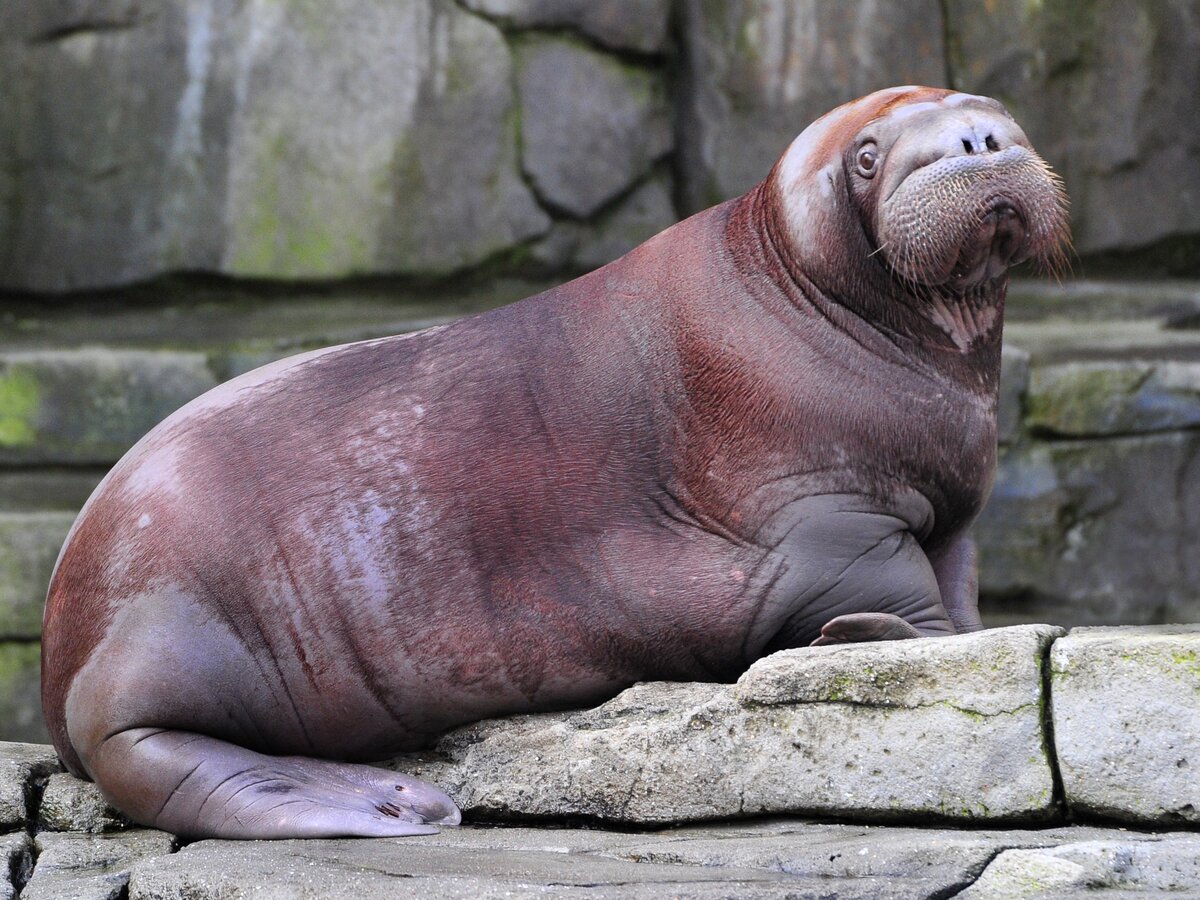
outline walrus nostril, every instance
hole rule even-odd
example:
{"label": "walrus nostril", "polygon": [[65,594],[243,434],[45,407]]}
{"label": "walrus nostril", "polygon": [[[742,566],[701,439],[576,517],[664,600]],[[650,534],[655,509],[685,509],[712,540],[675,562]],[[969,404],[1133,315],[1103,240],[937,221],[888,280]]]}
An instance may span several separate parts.
{"label": "walrus nostril", "polygon": [[999,151],[1000,145],[993,134],[989,133],[981,139],[976,132],[972,131],[969,135],[961,138],[961,142],[964,150],[967,155],[972,155],[989,151]]}

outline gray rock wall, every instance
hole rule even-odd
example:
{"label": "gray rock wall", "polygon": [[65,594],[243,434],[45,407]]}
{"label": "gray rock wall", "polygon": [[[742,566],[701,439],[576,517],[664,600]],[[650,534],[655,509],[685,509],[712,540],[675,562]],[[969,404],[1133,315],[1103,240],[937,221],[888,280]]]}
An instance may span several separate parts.
{"label": "gray rock wall", "polygon": [[1082,284],[1066,289],[1020,287],[1011,301],[1015,321],[1006,325],[999,468],[993,493],[975,529],[981,550],[980,581],[985,619],[993,625],[1030,620],[1028,616],[1071,625],[1142,624],[1200,621],[1200,342],[1200,332],[1170,326],[1200,301],[1200,289],[1194,284],[1179,292],[1130,283],[1108,294],[1096,284]]}
{"label": "gray rock wall", "polygon": [[1200,9],[1189,0],[1046,0],[864,0],[849,5],[812,0],[550,2],[546,0],[334,0],[321,4],[256,0],[79,3],[60,1],[0,6],[0,282],[0,290],[62,291],[124,285],[178,270],[270,279],[332,279],[371,274],[443,276],[486,263],[567,271],[603,262],[684,214],[741,192],[762,178],[793,136],[820,113],[863,92],[898,83],[930,83],[989,93],[1006,102],[1069,184],[1079,251],[1088,257],[1162,246],[1179,249],[1171,264],[1199,272],[1200,138],[1186,128],[1200,83]]}

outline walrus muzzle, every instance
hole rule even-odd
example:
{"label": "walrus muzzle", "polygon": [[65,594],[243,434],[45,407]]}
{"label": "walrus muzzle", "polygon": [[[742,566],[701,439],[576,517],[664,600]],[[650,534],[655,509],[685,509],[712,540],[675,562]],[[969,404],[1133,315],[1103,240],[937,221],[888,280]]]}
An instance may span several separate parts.
{"label": "walrus muzzle", "polygon": [[1002,274],[1010,267],[1030,258],[1047,271],[1058,272],[1064,264],[1068,233],[1067,200],[1059,178],[1036,153],[1018,144],[997,152],[945,157],[921,166],[905,177],[880,206],[875,230],[880,249],[895,272],[905,280],[924,286],[949,288],[953,293],[963,293]]}

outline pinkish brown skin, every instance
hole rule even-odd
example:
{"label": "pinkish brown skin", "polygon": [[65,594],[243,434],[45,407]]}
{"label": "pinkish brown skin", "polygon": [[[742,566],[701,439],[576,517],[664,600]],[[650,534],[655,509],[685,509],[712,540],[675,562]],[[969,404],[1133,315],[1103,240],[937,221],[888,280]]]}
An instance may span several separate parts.
{"label": "pinkish brown skin", "polygon": [[[1067,234],[1059,196],[1010,153],[989,182],[987,158],[1028,142],[995,102],[923,87],[883,91],[837,109],[806,130],[757,189],[674,226],[610,265],[538,297],[439,329],[312,352],[231,381],[179,411],[137,444],[96,491],[67,540],[48,595],[44,634],[44,708],[59,755],[138,822],[187,835],[235,838],[426,833],[459,815],[437,788],[382,770],[330,760],[371,760],[423,745],[446,728],[483,717],[593,704],[642,679],[732,679],[766,651],[805,644],[949,634],[979,628],[969,528],[993,481],[1002,304],[1008,263],[1030,256],[1053,260]],[[876,239],[911,209],[885,206],[910,173],[965,154],[991,200],[953,198],[931,214],[948,222],[919,252]],[[864,140],[876,147],[868,175],[859,171]]]}

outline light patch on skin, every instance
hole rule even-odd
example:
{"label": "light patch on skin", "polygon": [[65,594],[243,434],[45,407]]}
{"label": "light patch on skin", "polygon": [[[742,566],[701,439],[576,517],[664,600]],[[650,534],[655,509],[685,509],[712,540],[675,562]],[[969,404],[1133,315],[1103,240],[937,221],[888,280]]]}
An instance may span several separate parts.
{"label": "light patch on skin", "polygon": [[963,93],[954,93],[943,98],[941,102],[950,106],[956,106],[974,102],[981,102],[991,108],[995,108],[992,99],[983,96]]}
{"label": "light patch on skin", "polygon": [[821,196],[826,199],[831,198],[834,192],[834,184],[836,183],[837,167],[834,163],[821,170],[818,180],[818,185]]}
{"label": "light patch on skin", "polygon": [[989,333],[995,325],[999,314],[996,307],[989,305],[977,307],[969,302],[948,302],[936,293],[931,299],[929,306],[929,317],[952,339],[960,353],[967,353],[977,339]]}
{"label": "light patch on skin", "polygon": [[780,181],[790,193],[793,187],[801,182],[808,156],[823,136],[829,124],[823,118],[812,124],[793,140],[785,152],[779,171]]}
{"label": "light patch on skin", "polygon": [[942,101],[922,101],[891,108],[883,118],[895,121],[902,121],[915,115],[937,109],[941,105]]}
{"label": "light patch on skin", "polygon": [[139,518],[137,522],[137,527],[139,530],[148,527],[152,522],[152,518],[148,513],[143,513]]}
{"label": "light patch on skin", "polygon": [[178,464],[180,449],[176,442],[165,442],[159,445],[145,446],[139,454],[127,483],[126,490],[132,494],[139,496],[153,495],[161,498],[182,497],[180,470]]}

